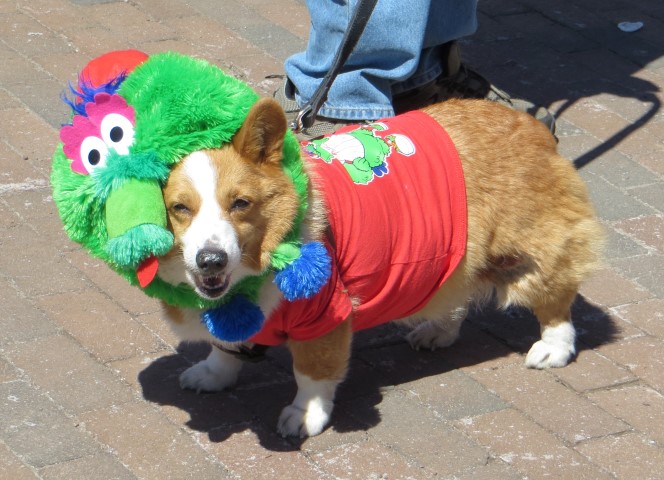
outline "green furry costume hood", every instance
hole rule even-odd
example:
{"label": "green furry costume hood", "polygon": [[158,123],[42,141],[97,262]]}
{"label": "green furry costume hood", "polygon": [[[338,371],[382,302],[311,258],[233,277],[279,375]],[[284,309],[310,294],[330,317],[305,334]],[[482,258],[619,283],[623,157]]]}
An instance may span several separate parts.
{"label": "green furry costume hood", "polygon": [[[81,244],[95,257],[102,259],[132,284],[140,287],[149,295],[176,306],[205,309],[213,309],[239,298],[253,305],[256,301],[258,289],[270,271],[278,272],[297,267],[298,281],[285,274],[278,284],[289,300],[313,295],[327,279],[323,270],[311,285],[300,285],[302,268],[312,270],[298,242],[300,225],[307,206],[307,180],[300,158],[299,144],[290,131],[285,137],[282,166],[293,182],[301,201],[301,207],[293,229],[273,254],[272,268],[262,274],[244,279],[218,301],[211,301],[200,298],[188,284],[171,285],[157,276],[158,258],[171,250],[173,238],[167,227],[167,218],[161,190],[172,166],[185,156],[197,150],[220,147],[230,142],[259,96],[248,86],[205,61],[169,52],[148,57],[136,51],[113,52],[92,61],[80,75],[78,85],[70,88],[75,99],[66,101],[74,111],[71,123],[63,126],[53,159],[51,179],[54,199],[66,231],[72,240]],[[218,335],[208,323],[211,332],[224,340],[235,341],[247,339],[256,326],[229,334]],[[215,322],[226,321],[229,312],[224,312]],[[324,253],[319,249],[310,255],[317,258]]]}

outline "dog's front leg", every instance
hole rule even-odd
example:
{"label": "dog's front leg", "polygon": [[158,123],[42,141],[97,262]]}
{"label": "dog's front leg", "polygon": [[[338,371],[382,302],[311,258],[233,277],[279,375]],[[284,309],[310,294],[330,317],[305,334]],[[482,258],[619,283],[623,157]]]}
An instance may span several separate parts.
{"label": "dog's front leg", "polygon": [[281,435],[305,437],[319,434],[328,423],[333,409],[334,398],[337,386],[344,379],[347,369],[351,343],[351,321],[348,319],[332,331],[318,338],[307,341],[289,341],[289,348],[292,354],[294,375],[298,386],[298,391],[293,402],[282,411],[278,424],[278,431]]}
{"label": "dog's front leg", "polygon": [[197,363],[183,372],[180,376],[180,386],[185,389],[208,392],[220,391],[232,386],[236,383],[243,361],[212,346],[212,350],[206,359]]}

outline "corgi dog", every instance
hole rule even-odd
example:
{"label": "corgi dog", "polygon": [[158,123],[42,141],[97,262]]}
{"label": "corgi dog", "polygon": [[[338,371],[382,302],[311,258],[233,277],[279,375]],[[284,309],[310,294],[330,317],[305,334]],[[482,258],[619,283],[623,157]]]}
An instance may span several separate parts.
{"label": "corgi dog", "polygon": [[[312,436],[321,433],[330,420],[336,390],[347,371],[353,331],[391,320],[405,321],[414,327],[406,339],[415,349],[451,346],[458,334],[470,303],[495,297],[499,307],[522,306],[531,309],[541,325],[541,337],[526,354],[525,366],[537,369],[566,366],[575,355],[575,331],[569,312],[582,281],[597,267],[603,234],[583,183],[571,163],[557,154],[556,140],[544,126],[529,115],[484,100],[450,100],[404,115],[415,126],[405,133],[385,122],[345,129],[330,137],[308,143],[301,152],[309,180],[308,200],[301,230],[302,242],[321,241],[332,259],[329,284],[310,299],[287,301],[272,281],[263,282],[256,302],[265,315],[265,328],[248,343],[286,343],[291,353],[298,390],[293,402],[284,408],[277,423],[282,436]],[[205,300],[221,299],[241,279],[267,271],[272,251],[293,227],[300,203],[292,182],[281,166],[287,122],[281,107],[272,99],[261,99],[254,105],[230,144],[189,154],[175,166],[162,190],[176,247],[160,262],[159,277],[175,285],[187,283]],[[201,322],[199,310],[165,306],[166,313],[176,333],[185,341],[209,341],[214,345],[208,357],[181,373],[181,387],[198,391],[220,391],[235,384],[243,362],[232,352],[244,348],[244,344],[217,341]],[[452,160],[427,159],[429,149],[440,156],[440,149],[451,151]]]}

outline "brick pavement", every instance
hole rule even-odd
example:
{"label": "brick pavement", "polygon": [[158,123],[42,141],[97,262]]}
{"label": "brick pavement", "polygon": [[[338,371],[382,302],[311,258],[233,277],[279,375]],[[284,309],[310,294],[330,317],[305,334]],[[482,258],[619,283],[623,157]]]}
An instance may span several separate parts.
{"label": "brick pavement", "polygon": [[[523,356],[538,331],[533,318],[522,312],[474,312],[456,346],[433,353],[411,351],[393,326],[358,335],[349,378],[341,388],[331,428],[309,441],[286,441],[274,434],[278,413],[295,392],[286,351],[276,348],[264,364],[248,366],[234,392],[202,396],[178,389],[177,374],[206,353],[203,346],[180,346],[160,318],[159,307],[65,238],[52,202],[48,181],[51,155],[67,111],[58,96],[88,59],[112,49],[134,47],[153,53],[169,49],[206,58],[268,94],[277,84],[265,75],[280,73],[284,57],[305,45],[309,19],[302,0],[189,0],[1,0],[0,5],[0,292],[0,477],[10,479],[322,478],[595,479],[664,479],[664,114],[660,104],[664,99],[664,4],[659,0],[632,2],[620,0],[483,0],[480,4],[480,31],[462,46],[467,61],[508,91],[551,107],[559,116],[560,150],[579,166],[608,234],[605,267],[586,283],[573,311],[580,334],[579,359],[565,369],[541,372],[524,369]],[[645,28],[631,35],[617,30],[617,22],[645,21]]]}

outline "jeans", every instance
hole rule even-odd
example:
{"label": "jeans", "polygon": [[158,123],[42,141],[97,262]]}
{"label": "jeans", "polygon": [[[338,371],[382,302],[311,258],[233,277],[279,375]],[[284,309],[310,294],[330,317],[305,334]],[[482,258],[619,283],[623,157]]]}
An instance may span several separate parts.
{"label": "jeans", "polygon": [[[392,95],[423,85],[440,75],[443,69],[439,45],[474,33],[477,27],[476,0],[379,0],[360,39],[341,72],[334,80],[327,99],[319,112],[320,116],[346,120],[372,120],[395,115],[391,103]],[[307,49],[288,58],[285,64],[286,73],[296,88],[296,100],[301,106],[309,100],[331,66],[358,0],[306,0],[311,19],[310,35]]]}

